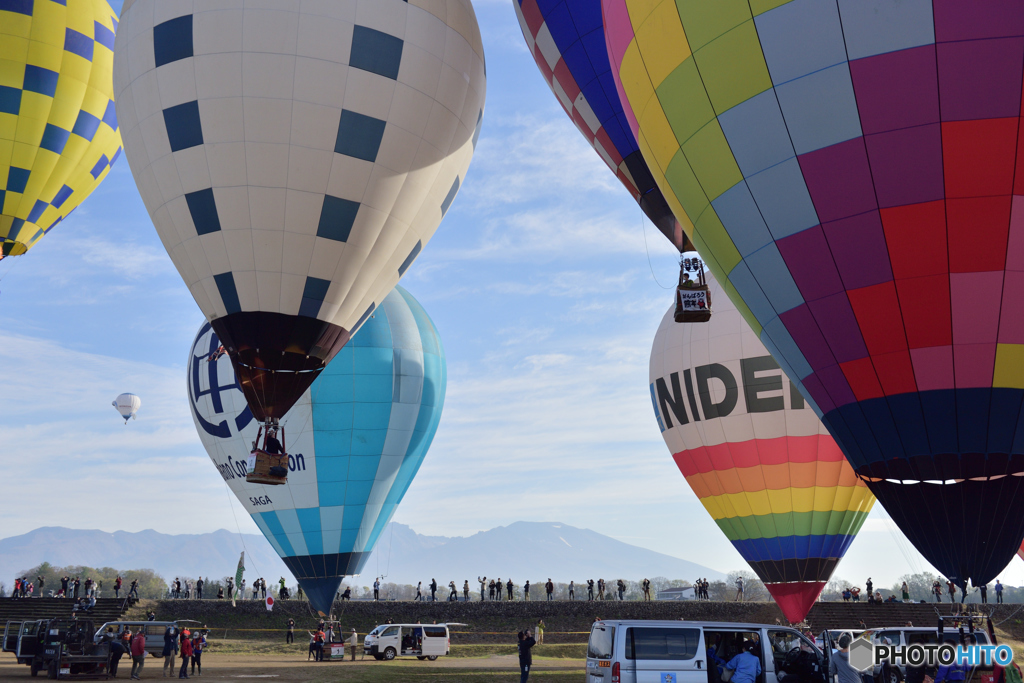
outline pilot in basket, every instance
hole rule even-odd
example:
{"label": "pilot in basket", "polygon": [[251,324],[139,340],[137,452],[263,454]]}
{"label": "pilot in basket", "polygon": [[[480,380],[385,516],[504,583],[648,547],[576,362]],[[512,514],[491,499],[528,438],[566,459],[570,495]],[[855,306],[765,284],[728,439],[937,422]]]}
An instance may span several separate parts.
{"label": "pilot in basket", "polygon": [[[252,445],[252,450],[248,459],[248,471],[246,477],[246,482],[268,485],[281,485],[287,483],[288,467],[288,455],[284,446],[285,435],[283,426],[280,428],[281,434],[281,441],[277,439],[278,425],[276,419],[271,419],[265,427],[261,426]],[[263,435],[262,447],[260,447],[260,439]]]}
{"label": "pilot in basket", "polygon": [[676,306],[673,319],[678,323],[708,322],[712,314],[710,292],[706,281],[703,261],[694,252],[689,255],[684,254],[681,258],[679,283],[676,290]]}

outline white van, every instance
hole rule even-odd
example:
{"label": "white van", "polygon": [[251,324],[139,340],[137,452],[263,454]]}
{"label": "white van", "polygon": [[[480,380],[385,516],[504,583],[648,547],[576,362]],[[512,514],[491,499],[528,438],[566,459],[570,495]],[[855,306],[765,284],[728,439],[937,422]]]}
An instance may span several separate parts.
{"label": "white van", "polygon": [[392,660],[398,657],[415,657],[421,660],[435,661],[439,656],[450,654],[450,636],[447,624],[385,624],[378,626],[364,638],[364,651],[368,652],[378,660]]}
{"label": "white van", "polygon": [[796,680],[826,683],[827,657],[807,637],[789,627],[735,623],[631,620],[609,620],[592,624],[587,653],[587,683],[721,683],[724,666],[745,647],[753,646],[752,653],[760,659],[762,672],[754,683],[782,683],[790,675]]}
{"label": "white van", "polygon": [[[869,637],[874,644],[902,645],[919,644],[938,644],[951,640],[959,642],[960,636],[959,630],[954,628],[945,629],[941,638],[937,628],[917,627],[891,627],[874,629],[862,632],[863,637]],[[873,670],[873,674],[878,683],[901,683],[906,677],[906,665],[892,665],[889,670],[889,681],[881,681],[882,665],[876,665]],[[977,630],[972,634],[965,628],[964,638],[973,635],[981,646],[990,644],[988,634],[982,630]],[[985,673],[993,671],[991,667],[977,667],[978,676],[983,679]]]}

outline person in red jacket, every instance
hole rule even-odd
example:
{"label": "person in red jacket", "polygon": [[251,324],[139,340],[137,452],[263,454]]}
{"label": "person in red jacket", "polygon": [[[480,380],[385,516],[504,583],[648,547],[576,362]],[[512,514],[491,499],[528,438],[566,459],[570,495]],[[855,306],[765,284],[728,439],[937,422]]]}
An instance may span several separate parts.
{"label": "person in red jacket", "polygon": [[179,673],[179,679],[189,678],[188,671],[189,662],[193,654],[192,638],[186,637],[181,642],[181,667]]}
{"label": "person in red jacket", "polygon": [[146,654],[145,647],[145,627],[140,627],[138,632],[131,638],[130,651],[133,659],[131,674],[131,679],[136,680],[140,680]]}

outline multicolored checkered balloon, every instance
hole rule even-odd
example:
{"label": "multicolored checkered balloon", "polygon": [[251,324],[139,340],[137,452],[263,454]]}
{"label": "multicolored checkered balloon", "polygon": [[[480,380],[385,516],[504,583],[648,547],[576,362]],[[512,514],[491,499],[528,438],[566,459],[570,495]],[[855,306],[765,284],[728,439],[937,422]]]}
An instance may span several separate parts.
{"label": "multicolored checkered balloon", "polygon": [[113,97],[112,72],[116,16],[106,0],[6,0],[0,3],[0,257],[25,254],[45,234],[57,226],[99,185],[122,150]]}
{"label": "multicolored checkered balloon", "polygon": [[1020,163],[1024,50],[1024,3],[1005,0],[603,0],[603,17],[612,68],[630,125],[660,187],[714,273],[760,338],[814,407],[855,468],[904,532],[933,565],[956,582],[988,583],[1007,565],[1024,536],[1024,516],[1012,513],[1024,488],[1024,429],[1019,429],[1024,389],[1024,165]]}
{"label": "multicolored checkered balloon", "polygon": [[680,252],[693,248],[650,172],[631,131],[616,93],[603,32],[600,0],[512,0],[524,37],[542,75],[566,113],[602,159],[639,204],[646,215]]}

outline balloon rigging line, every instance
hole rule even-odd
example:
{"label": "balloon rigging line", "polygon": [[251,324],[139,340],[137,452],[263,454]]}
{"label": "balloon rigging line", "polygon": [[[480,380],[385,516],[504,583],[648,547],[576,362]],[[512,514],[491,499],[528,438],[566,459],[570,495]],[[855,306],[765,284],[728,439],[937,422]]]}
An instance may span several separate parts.
{"label": "balloon rigging line", "polygon": [[[245,544],[243,535],[240,529],[240,526],[237,519],[232,502],[231,493],[226,481],[225,483],[226,495],[229,501],[229,506],[236,524],[236,528],[244,551],[249,554],[253,567],[257,574],[262,574],[255,565],[252,553],[249,552]],[[244,601],[244,594],[242,598]]]}
{"label": "balloon rigging line", "polygon": [[908,564],[915,574],[921,573],[921,567],[907,550],[900,533],[895,530],[894,523],[891,518],[887,515],[884,519],[886,526],[898,549]]}
{"label": "balloon rigging line", "polygon": [[660,288],[668,290],[673,288],[661,285],[656,276],[651,259],[648,245],[646,237],[646,226],[644,220],[644,215],[641,209],[641,224],[647,258],[653,279]]}

